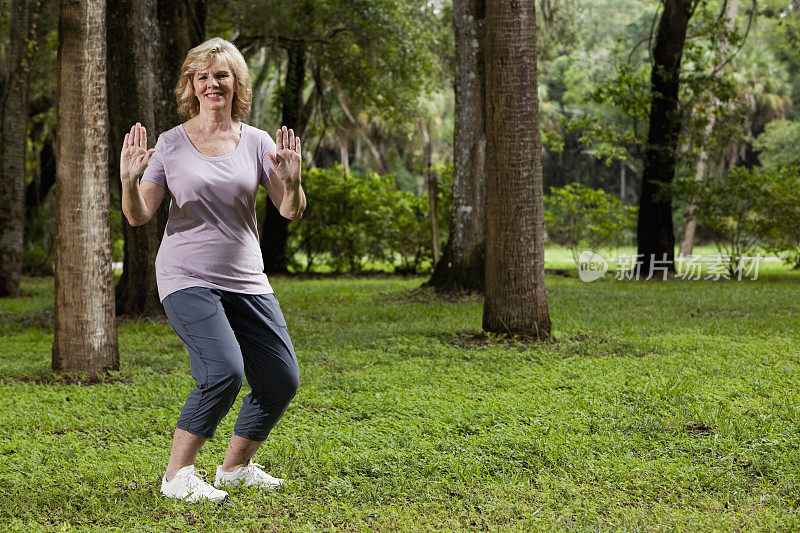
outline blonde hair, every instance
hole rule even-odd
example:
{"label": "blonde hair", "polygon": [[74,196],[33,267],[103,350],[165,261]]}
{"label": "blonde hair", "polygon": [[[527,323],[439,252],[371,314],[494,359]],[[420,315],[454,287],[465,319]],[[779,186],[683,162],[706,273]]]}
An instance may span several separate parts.
{"label": "blonde hair", "polygon": [[181,68],[180,77],[175,89],[175,95],[179,114],[186,119],[193,117],[199,113],[199,102],[194,93],[193,78],[196,72],[204,68],[215,58],[222,58],[226,59],[235,79],[234,97],[232,108],[232,118],[238,120],[246,116],[250,110],[252,98],[252,85],[248,66],[240,51],[230,42],[220,38],[214,37],[193,48],[188,52]]}

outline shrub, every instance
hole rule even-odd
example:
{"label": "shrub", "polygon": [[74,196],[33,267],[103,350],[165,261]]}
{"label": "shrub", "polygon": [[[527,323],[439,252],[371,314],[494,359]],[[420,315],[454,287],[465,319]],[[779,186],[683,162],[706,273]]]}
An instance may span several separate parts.
{"label": "shrub", "polygon": [[[304,255],[306,272],[316,265],[326,265],[336,272],[357,272],[363,269],[366,260],[396,266],[405,271],[417,273],[423,261],[431,256],[431,235],[429,210],[427,196],[395,189],[394,176],[352,172],[347,176],[340,165],[327,169],[314,168],[304,171],[303,183],[309,206],[302,219],[293,225],[289,249],[296,267],[300,265],[299,254]],[[439,196],[440,241],[447,237],[450,206],[447,167],[443,167]]]}
{"label": "shrub", "polygon": [[800,143],[800,123],[789,120],[779,120],[768,122],[765,126],[764,130],[753,143],[753,148],[761,152],[758,157],[760,162],[765,168],[774,169],[784,166],[800,165],[800,154],[796,148]]}
{"label": "shrub", "polygon": [[738,167],[715,179],[696,181],[688,178],[676,181],[675,191],[678,195],[694,203],[697,222],[714,235],[716,245],[721,254],[729,258],[729,272],[735,275],[741,267],[743,258],[760,247],[774,253],[794,252],[796,258],[800,239],[800,183],[797,167],[781,167],[769,169],[750,169]]}
{"label": "shrub", "polygon": [[602,190],[595,190],[579,184],[573,183],[560,188],[552,188],[544,198],[545,211],[544,216],[548,239],[557,244],[569,248],[576,263],[581,249],[588,248],[592,250],[608,249],[623,244],[631,239],[636,219],[637,208],[625,206],[616,198]]}

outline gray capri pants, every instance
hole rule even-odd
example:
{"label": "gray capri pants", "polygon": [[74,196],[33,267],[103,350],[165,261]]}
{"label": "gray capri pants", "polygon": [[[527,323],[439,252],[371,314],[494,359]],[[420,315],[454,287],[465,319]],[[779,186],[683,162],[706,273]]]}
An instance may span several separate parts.
{"label": "gray capri pants", "polygon": [[283,414],[299,387],[299,368],[294,350],[281,309],[274,294],[253,295],[203,287],[190,287],[169,294],[162,302],[168,318],[174,330],[186,345],[190,355],[191,373],[198,386],[191,391],[181,413],[177,427],[202,438],[212,438],[220,421],[230,409],[240,389],[244,375],[253,391],[245,396],[234,429],[236,435],[253,441],[263,441]]}

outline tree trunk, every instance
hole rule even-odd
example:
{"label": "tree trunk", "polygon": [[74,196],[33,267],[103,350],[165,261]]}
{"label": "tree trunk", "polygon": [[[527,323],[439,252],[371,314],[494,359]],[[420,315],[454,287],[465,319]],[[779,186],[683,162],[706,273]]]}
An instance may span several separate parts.
{"label": "tree trunk", "polygon": [[303,91],[305,87],[306,71],[306,45],[294,43],[287,47],[287,68],[284,86],[282,94],[282,115],[283,125],[294,130],[295,135],[303,136],[309,117],[306,113],[303,97]]}
{"label": "tree trunk", "polygon": [[362,134],[358,134],[355,141],[355,146],[354,161],[357,162],[362,163]]}
{"label": "tree trunk", "polygon": [[371,155],[373,163],[372,166],[375,172],[381,175],[390,174],[390,170],[387,162],[385,156],[387,140],[379,124],[374,121],[372,121],[364,126],[365,135],[364,137]]}
{"label": "tree trunk", "polygon": [[161,49],[161,66],[163,70],[161,74],[168,97],[162,104],[168,107],[170,111],[165,118],[165,129],[171,128],[178,119],[177,108],[173,90],[178,81],[181,67],[187,53],[190,49],[200,44],[205,38],[206,0],[157,0],[158,8],[158,18]]}
{"label": "tree trunk", "polygon": [[436,263],[433,275],[427,284],[445,290],[483,290],[485,286],[485,193],[486,182],[485,175],[486,143],[484,114],[486,106],[484,85],[485,79],[485,66],[484,62],[486,9],[484,0],[455,0],[453,4],[456,52],[454,88],[455,96],[452,220],[451,229],[442,259]]}
{"label": "tree trunk", "polygon": [[437,213],[437,191],[436,180],[432,170],[432,155],[433,149],[432,140],[424,122],[422,122],[420,127],[423,141],[423,151],[424,165],[426,173],[426,178],[425,182],[429,201],[429,215],[431,219],[431,230],[433,261],[435,265],[439,260],[440,251],[439,236]]}
{"label": "tree trunk", "polygon": [[0,296],[18,296],[20,287],[24,232],[25,171],[28,107],[28,92],[31,61],[36,44],[35,23],[41,4],[32,5],[26,0],[14,0],[11,5],[10,22],[10,37],[6,65],[1,65],[0,78],[0,203],[3,207],[0,211]]}
{"label": "tree trunk", "polygon": [[341,131],[337,136],[339,141],[340,153],[340,163],[342,164],[344,175],[347,176],[350,174],[349,157],[349,153],[348,146],[349,140],[346,132]]}
{"label": "tree trunk", "polygon": [[486,286],[482,328],[488,332],[517,334],[544,339],[550,335],[550,322],[545,285],[544,252],[543,191],[537,86],[536,20],[534,3],[526,0],[487,0],[486,5],[486,154]]}
{"label": "tree trunk", "polygon": [[[109,135],[109,168],[112,187],[119,188],[119,155],[124,135],[134,123],[140,122],[147,128],[149,144],[154,146],[158,135],[180,122],[173,91],[178,79],[182,63],[188,50],[201,42],[204,36],[205,1],[169,0],[120,0],[109,4],[108,36],[126,35],[127,39],[109,39],[109,71],[108,75],[110,128]],[[122,275],[116,287],[116,309],[118,315],[162,316],[163,310],[158,295],[154,264],[168,216],[169,200],[168,194],[149,223],[133,228],[123,217],[124,254]]]}
{"label": "tree trunk", "polygon": [[270,54],[267,53],[266,47],[260,46],[257,53],[258,74],[253,83],[253,94],[250,118],[252,125],[259,128],[263,128],[262,119],[262,110],[266,103],[271,93],[270,88],[271,83],[267,83],[267,77],[270,72]]}
{"label": "tree trunk", "polygon": [[372,137],[377,135],[379,128],[373,124],[365,124],[355,116],[350,109],[346,99],[341,90],[336,89],[337,98],[343,112],[348,119],[361,133],[357,138],[355,160],[360,162],[362,159],[362,153],[361,140],[363,139],[366,143],[373,160],[373,169],[379,174],[384,175],[389,173],[388,166],[377,142]]}
{"label": "tree trunk", "polygon": [[674,179],[679,135],[681,125],[678,96],[680,67],[688,23],[693,11],[692,0],[663,0],[664,8],[658,27],[653,55],[653,63],[651,75],[651,90],[652,96],[648,139],[645,147],[637,231],[639,274],[646,279],[660,266],[674,272],[674,254],[675,240],[673,228],[671,197],[662,191],[663,186],[671,184]]}
{"label": "tree trunk", "polygon": [[57,371],[97,375],[106,370],[119,368],[119,359],[114,309],[109,210],[106,84],[105,2],[101,0],[61,0],[59,15],[57,135],[57,172],[55,226],[55,303],[52,366]]}
{"label": "tree trunk", "polygon": [[[707,114],[708,121],[701,137],[702,148],[696,163],[694,179],[699,182],[705,179],[708,171],[708,160],[709,156],[706,144],[710,139],[714,129],[716,116],[715,109],[721,105],[719,99],[714,96]],[[686,207],[686,221],[683,232],[679,255],[688,256],[692,255],[696,228],[696,221],[694,214],[695,206],[691,204]],[[726,11],[726,27],[729,34],[734,30],[736,17],[739,5],[739,0],[728,0]],[[727,37],[720,43],[719,53],[720,61],[724,61],[729,45],[729,41]]]}
{"label": "tree trunk", "polygon": [[[303,90],[305,86],[306,71],[305,67],[306,57],[306,50],[304,45],[295,43],[287,46],[287,71],[282,96],[282,125],[294,130],[295,136],[302,136],[310,118],[310,102],[303,102]],[[289,220],[283,217],[271,201],[267,201],[261,241],[261,247],[266,274],[286,273],[288,269],[287,245]]]}
{"label": "tree trunk", "polygon": [[[108,38],[109,148],[109,167],[110,181],[115,189],[119,191],[119,152],[125,134],[135,122],[142,122],[149,134],[149,145],[153,146],[161,129],[156,126],[156,117],[163,118],[165,106],[158,106],[166,95],[162,88],[163,76],[158,64],[159,48],[157,13],[157,0],[119,0],[108,5]],[[154,262],[166,222],[168,201],[165,201],[147,225],[132,228],[124,217],[122,221],[124,241],[123,273],[116,287],[116,314],[158,316],[163,314],[156,285]],[[114,39],[120,35],[126,35],[126,39]]]}

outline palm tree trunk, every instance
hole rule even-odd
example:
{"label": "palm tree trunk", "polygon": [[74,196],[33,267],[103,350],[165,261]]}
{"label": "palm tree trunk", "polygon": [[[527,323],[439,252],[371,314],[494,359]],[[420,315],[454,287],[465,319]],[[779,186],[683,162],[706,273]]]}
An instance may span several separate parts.
{"label": "palm tree trunk", "polygon": [[108,369],[117,369],[119,365],[111,259],[107,147],[105,2],[101,0],[61,0],[59,11],[57,172],[55,223],[56,228],[54,340],[52,354],[52,368],[58,371],[96,375]]}
{"label": "palm tree trunk", "polygon": [[0,296],[15,296],[19,294],[22,267],[25,193],[25,170],[28,106],[28,95],[30,64],[36,44],[35,23],[41,4],[32,4],[26,0],[14,0],[11,5],[10,22],[10,38],[6,63],[0,72],[0,203],[3,207],[0,211]]}
{"label": "palm tree trunk", "polygon": [[449,236],[442,258],[437,262],[432,277],[426,284],[445,290],[483,290],[485,286],[485,258],[486,248],[485,235],[486,187],[485,164],[486,157],[485,108],[485,28],[486,6],[484,0],[453,0],[456,53],[454,86],[455,96],[452,222]]}
{"label": "palm tree trunk", "polygon": [[549,337],[551,328],[545,286],[542,162],[537,89],[537,64],[535,4],[526,0],[487,0],[486,5],[486,99],[487,103],[486,114],[486,286],[482,328],[489,332],[517,334],[543,339]]}

